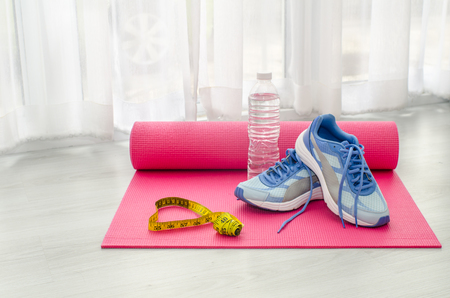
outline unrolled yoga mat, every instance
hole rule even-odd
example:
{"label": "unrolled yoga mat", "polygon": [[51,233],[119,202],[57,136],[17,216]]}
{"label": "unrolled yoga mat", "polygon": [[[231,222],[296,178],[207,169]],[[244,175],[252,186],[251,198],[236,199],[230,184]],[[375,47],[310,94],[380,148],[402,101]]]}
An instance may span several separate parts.
{"label": "unrolled yoga mat", "polygon": [[[356,135],[366,147],[366,159],[370,160],[371,168],[383,167],[388,170],[372,171],[390,208],[391,223],[378,228],[357,228],[349,223],[343,230],[339,217],[330,212],[323,200],[311,202],[305,212],[290,223],[277,235],[277,230],[284,221],[297,211],[277,212],[265,211],[236,200],[233,193],[237,184],[246,179],[246,171],[237,169],[245,167],[246,151],[242,146],[248,146],[248,140],[241,135],[246,133],[246,124],[237,122],[199,124],[186,122],[174,123],[135,123],[130,140],[131,159],[135,168],[154,169],[145,171],[137,171],[125,194],[102,244],[102,248],[352,248],[371,247],[375,248],[414,247],[442,247],[396,173],[390,169],[395,168],[398,160],[398,137],[395,123],[367,122],[356,122],[338,123],[343,129]],[[226,211],[238,217],[245,225],[239,237],[223,236],[214,231],[211,224],[191,228],[154,232],[147,229],[148,219],[155,211],[154,204],[159,198],[177,196],[198,202],[213,211]],[[292,147],[298,134],[309,123],[295,122],[283,122],[280,139],[281,150]],[[178,207],[168,207],[160,210],[160,221],[166,221],[198,217],[194,212]],[[230,170],[198,170],[213,167],[220,168],[233,168]],[[183,170],[153,170],[161,168],[176,169],[177,164]],[[210,144],[223,145],[218,149]],[[360,129],[361,125],[367,130]]]}

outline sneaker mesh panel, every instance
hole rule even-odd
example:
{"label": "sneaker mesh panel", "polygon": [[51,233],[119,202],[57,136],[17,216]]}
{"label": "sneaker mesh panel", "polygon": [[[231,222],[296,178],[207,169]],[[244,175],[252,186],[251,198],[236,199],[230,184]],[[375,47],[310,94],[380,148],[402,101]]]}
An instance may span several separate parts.
{"label": "sneaker mesh panel", "polygon": [[[386,210],[387,206],[377,184],[376,190],[371,194],[367,196],[361,196],[361,194],[358,198],[359,203],[357,209],[372,212],[382,212]],[[339,167],[336,167],[336,162],[339,163],[339,161],[338,154],[332,151],[329,147],[328,143],[324,142],[318,142],[317,144],[327,160],[334,169],[339,182],[341,182],[342,178],[343,167],[339,164]],[[350,210],[353,210],[354,198],[357,196],[352,191],[345,181],[344,182],[342,196],[342,204]],[[353,215],[353,212],[350,213]]]}
{"label": "sneaker mesh panel", "polygon": [[[244,182],[243,185],[249,188],[266,191],[270,194],[267,199],[268,202],[281,202],[289,186],[295,182],[310,176],[307,171],[303,166],[299,171],[290,178],[275,188],[271,188],[263,184],[260,180],[258,176]],[[311,172],[314,177],[315,173]]]}
{"label": "sneaker mesh panel", "polygon": [[302,178],[309,177],[309,175],[306,169],[302,168],[302,170],[298,172],[295,176],[301,177]]}
{"label": "sneaker mesh panel", "polygon": [[332,156],[332,154],[324,153],[323,151],[323,153],[325,157],[328,161],[331,166],[335,169],[337,169],[341,168],[341,165],[338,158],[333,154],[335,154],[334,151]]}
{"label": "sneaker mesh panel", "polygon": [[244,182],[243,184],[248,187],[251,188],[263,190],[267,190],[270,189],[269,187],[263,184],[260,180],[258,176]]}
{"label": "sneaker mesh panel", "polygon": [[[386,204],[380,193],[378,187],[377,190],[371,194],[367,196],[358,196],[358,209],[371,212],[382,212],[386,210]],[[354,202],[356,195],[351,193],[348,191],[342,191],[342,204],[348,208],[353,209]],[[353,215],[353,211],[351,214]]]}

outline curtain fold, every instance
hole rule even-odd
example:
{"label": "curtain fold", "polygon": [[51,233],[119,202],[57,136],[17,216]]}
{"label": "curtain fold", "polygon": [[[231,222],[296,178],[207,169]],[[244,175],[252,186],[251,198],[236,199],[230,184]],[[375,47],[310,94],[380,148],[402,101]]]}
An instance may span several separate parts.
{"label": "curtain fold", "polygon": [[[342,113],[352,114],[364,112],[389,110],[401,108],[406,105],[408,97],[407,81],[408,77],[408,61],[410,17],[410,0],[393,1],[385,0],[378,0],[361,4],[356,2],[349,1],[347,9],[353,8],[355,13],[363,17],[357,21],[353,20],[343,30],[349,30],[347,37],[355,31],[365,40],[363,46],[367,52],[348,47],[347,52],[355,56],[361,55],[357,59],[364,67],[354,70],[352,75],[360,78],[360,80],[346,82],[343,86],[342,92],[343,100]],[[348,59],[345,63],[351,64],[353,59]],[[364,10],[371,11],[364,16]],[[356,28],[360,24],[362,29]]]}
{"label": "curtain fold", "polygon": [[129,131],[135,121],[152,120],[165,120],[180,121],[188,119],[193,121],[197,115],[192,103],[191,80],[189,57],[189,46],[186,1],[145,1],[111,1],[111,12],[113,44],[113,87],[114,125],[118,130]]}
{"label": "curtain fold", "polygon": [[[199,95],[202,104],[205,109],[208,120],[240,120],[241,116],[243,77],[243,4],[242,0],[215,0],[208,5],[205,0],[202,0],[202,17],[200,25],[201,34],[200,61],[203,65],[200,66],[199,75]],[[208,24],[208,18],[211,19],[211,13],[213,17],[213,25]]]}
{"label": "curtain fold", "polygon": [[342,13],[342,1],[293,1],[286,1],[286,76],[289,92],[284,94],[293,98],[293,106],[298,115],[309,115],[313,111],[320,113],[332,113],[339,117],[341,109],[341,35]]}
{"label": "curtain fold", "polygon": [[446,99],[450,99],[450,6],[448,0],[425,0],[421,1],[413,1],[411,7],[410,55],[408,85],[409,91],[414,94],[420,94],[425,92],[433,94]]}
{"label": "curtain fold", "polygon": [[154,0],[0,0],[0,152],[8,152],[19,144],[35,140],[47,140],[89,136],[103,140],[113,140],[115,130],[129,132],[135,121],[195,121],[203,112],[209,121],[240,120],[247,107],[247,97],[258,71],[272,71],[274,83],[280,93],[282,109],[293,109],[300,117],[318,113],[351,114],[398,109],[406,106],[412,97],[423,94],[431,94],[450,100],[450,0],[229,0]]}
{"label": "curtain fold", "polygon": [[[91,59],[98,47],[108,48],[107,40],[108,32],[98,32],[99,28],[92,26],[94,30],[89,33],[100,42],[87,44],[84,33],[79,30],[79,24],[84,24],[85,20],[77,18],[83,9],[76,5],[83,2],[45,0],[47,1],[1,1],[0,13],[2,49],[0,53],[0,61],[6,61],[5,65],[0,64],[2,75],[0,79],[0,151],[10,150],[18,144],[34,140],[55,139],[77,136],[91,136],[102,139],[111,139],[113,135],[112,110],[110,92],[110,84],[106,83],[103,89],[99,84],[105,81],[94,79],[104,72],[97,73],[96,63],[102,63],[102,60]],[[110,59],[106,58],[103,62],[108,66]],[[103,51],[100,55],[107,55],[108,51]],[[89,79],[85,76],[89,72]],[[101,13],[96,19],[101,18]]]}

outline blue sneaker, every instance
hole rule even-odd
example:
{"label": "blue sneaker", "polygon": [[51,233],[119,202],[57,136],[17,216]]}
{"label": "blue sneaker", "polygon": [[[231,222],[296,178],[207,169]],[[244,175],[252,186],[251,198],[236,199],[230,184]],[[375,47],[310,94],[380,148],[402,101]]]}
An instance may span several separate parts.
{"label": "blue sneaker", "polygon": [[315,172],[321,184],[325,202],[330,210],[341,218],[342,223],[345,228],[344,220],[360,226],[373,227],[384,225],[390,221],[388,206],[364,158],[364,146],[359,143],[356,137],[341,130],[337,125],[333,114],[318,116],[312,123],[307,130],[301,133],[296,142],[296,152],[306,165]]}
{"label": "blue sneaker", "polygon": [[284,223],[282,227],[288,222],[303,212],[310,200],[314,200],[323,199],[320,184],[316,175],[307,167],[302,162],[299,158],[294,149],[288,149],[286,152],[286,158],[284,158],[266,171],[253,178],[239,184],[236,188],[234,193],[237,198],[245,202],[260,208],[275,211],[287,211],[296,209],[305,204],[303,209]]}

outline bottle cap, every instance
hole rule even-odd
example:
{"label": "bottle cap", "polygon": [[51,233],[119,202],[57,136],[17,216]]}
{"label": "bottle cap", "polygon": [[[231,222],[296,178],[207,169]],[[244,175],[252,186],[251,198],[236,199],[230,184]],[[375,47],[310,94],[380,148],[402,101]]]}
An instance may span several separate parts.
{"label": "bottle cap", "polygon": [[257,80],[271,80],[272,78],[272,73],[270,72],[258,72],[257,75]]}

